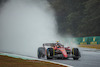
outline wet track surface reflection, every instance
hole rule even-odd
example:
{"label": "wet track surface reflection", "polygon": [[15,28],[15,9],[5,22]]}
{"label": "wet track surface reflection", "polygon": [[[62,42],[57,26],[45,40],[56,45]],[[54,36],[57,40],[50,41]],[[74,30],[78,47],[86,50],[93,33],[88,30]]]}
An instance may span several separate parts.
{"label": "wet track surface reflection", "polygon": [[73,60],[72,58],[66,59],[53,59],[49,61],[53,61],[61,63],[70,65],[76,67],[100,67],[100,50],[92,49],[83,48],[79,48],[79,49],[81,53],[81,58],[78,60]]}

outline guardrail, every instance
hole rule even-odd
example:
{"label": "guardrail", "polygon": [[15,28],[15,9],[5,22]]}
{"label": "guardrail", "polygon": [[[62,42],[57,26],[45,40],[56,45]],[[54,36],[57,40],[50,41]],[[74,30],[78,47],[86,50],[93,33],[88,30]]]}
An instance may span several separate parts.
{"label": "guardrail", "polygon": [[100,36],[91,36],[89,37],[79,37],[73,38],[73,42],[77,42],[77,44],[82,45],[100,45]]}

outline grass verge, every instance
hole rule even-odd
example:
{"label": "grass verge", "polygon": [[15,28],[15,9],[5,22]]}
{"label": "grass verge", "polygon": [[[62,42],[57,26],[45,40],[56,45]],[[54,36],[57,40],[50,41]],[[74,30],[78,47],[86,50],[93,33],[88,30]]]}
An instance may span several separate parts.
{"label": "grass verge", "polygon": [[0,67],[66,67],[68,66],[64,66],[56,64],[46,62],[35,60],[24,60],[19,58],[15,58],[6,56],[0,55]]}
{"label": "grass verge", "polygon": [[100,49],[100,44],[98,45],[79,45],[79,47],[88,48]]}

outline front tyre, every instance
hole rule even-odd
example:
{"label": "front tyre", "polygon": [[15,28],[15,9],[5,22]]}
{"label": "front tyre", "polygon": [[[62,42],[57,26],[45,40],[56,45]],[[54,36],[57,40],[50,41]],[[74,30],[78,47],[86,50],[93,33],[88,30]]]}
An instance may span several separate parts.
{"label": "front tyre", "polygon": [[78,60],[80,57],[80,53],[78,48],[73,48],[72,50],[73,60]]}
{"label": "front tyre", "polygon": [[47,51],[47,59],[52,59],[53,57],[53,48],[48,48]]}
{"label": "front tyre", "polygon": [[80,58],[73,57],[73,60],[78,60]]}

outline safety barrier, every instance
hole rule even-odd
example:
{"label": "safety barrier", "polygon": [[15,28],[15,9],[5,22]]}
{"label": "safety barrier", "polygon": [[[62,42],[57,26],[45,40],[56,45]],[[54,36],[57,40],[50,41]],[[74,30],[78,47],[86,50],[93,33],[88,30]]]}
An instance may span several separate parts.
{"label": "safety barrier", "polygon": [[81,37],[73,38],[76,40],[79,45],[99,45],[100,43],[100,36],[93,36],[89,37]]}

